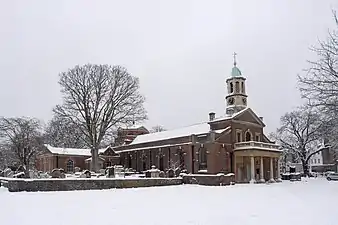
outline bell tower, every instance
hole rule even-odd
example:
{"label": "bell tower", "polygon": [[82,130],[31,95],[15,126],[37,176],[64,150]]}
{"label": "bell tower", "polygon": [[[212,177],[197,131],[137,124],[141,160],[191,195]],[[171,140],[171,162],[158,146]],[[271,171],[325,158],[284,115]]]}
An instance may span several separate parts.
{"label": "bell tower", "polygon": [[231,115],[244,109],[247,107],[247,97],[246,93],[245,84],[246,78],[242,76],[241,72],[237,66],[236,57],[237,53],[234,53],[234,65],[231,72],[231,76],[226,80],[227,90],[227,95],[225,99],[226,101],[226,114],[227,114]]}

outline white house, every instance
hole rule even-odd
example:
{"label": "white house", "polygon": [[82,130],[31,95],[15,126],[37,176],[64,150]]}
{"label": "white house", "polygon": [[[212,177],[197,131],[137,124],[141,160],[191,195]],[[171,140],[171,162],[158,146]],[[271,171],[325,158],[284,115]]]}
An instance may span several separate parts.
{"label": "white house", "polygon": [[323,159],[322,152],[319,152],[317,153],[312,156],[311,157],[309,160],[310,173],[311,171],[312,173],[312,167],[315,166],[323,166]]}

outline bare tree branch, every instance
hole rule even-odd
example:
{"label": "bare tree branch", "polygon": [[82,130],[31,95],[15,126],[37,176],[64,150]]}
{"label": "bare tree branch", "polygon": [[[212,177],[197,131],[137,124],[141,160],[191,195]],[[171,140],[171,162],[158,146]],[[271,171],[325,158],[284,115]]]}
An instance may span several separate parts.
{"label": "bare tree branch", "polygon": [[84,148],[88,147],[87,144],[86,140],[87,136],[85,135],[84,134],[77,124],[74,124],[71,119],[60,117],[56,115],[55,114],[51,121],[49,121],[44,133],[44,142],[56,147],[75,148]]}
{"label": "bare tree branch", "polygon": [[317,56],[317,60],[312,61],[308,61],[309,68],[304,71],[307,72],[303,75],[298,75],[299,86],[303,97],[308,99],[311,106],[318,107],[325,112],[337,114],[338,110],[338,23],[337,14],[335,10],[333,10],[333,15],[336,25],[335,29],[328,32],[328,38],[324,41],[318,41],[318,45],[311,48],[311,51]]}
{"label": "bare tree branch", "polygon": [[147,118],[145,110],[143,106],[145,99],[139,92],[139,80],[128,73],[126,69],[120,66],[98,65],[87,64],[83,66],[77,66],[66,72],[60,73],[60,78],[61,92],[63,96],[63,104],[55,107],[54,113],[60,117],[66,118],[74,124],[77,124],[79,128],[86,137],[87,144],[92,150],[92,169],[97,171],[98,149],[100,144],[110,130],[122,124],[132,123],[134,121],[141,121]]}
{"label": "bare tree branch", "polygon": [[23,117],[21,118],[6,118],[2,117],[0,120],[0,135],[2,147],[11,153],[19,161],[21,165],[25,166],[26,170],[26,176],[28,171],[34,162],[34,157],[38,154],[41,149],[42,144],[41,125],[40,121],[36,119]]}
{"label": "bare tree branch", "polygon": [[323,148],[319,148],[320,144],[322,144],[323,140],[327,133],[333,132],[330,130],[332,121],[327,119],[326,117],[317,110],[312,108],[306,107],[302,107],[287,114],[281,117],[281,126],[274,135],[274,137],[284,150],[285,150],[286,154],[293,156],[302,163],[304,172],[306,174],[308,174],[308,162],[311,156],[325,149]]}
{"label": "bare tree branch", "polygon": [[157,126],[153,126],[150,130],[150,133],[154,133],[159,132],[166,131],[166,130],[163,126],[159,125],[155,125]]}

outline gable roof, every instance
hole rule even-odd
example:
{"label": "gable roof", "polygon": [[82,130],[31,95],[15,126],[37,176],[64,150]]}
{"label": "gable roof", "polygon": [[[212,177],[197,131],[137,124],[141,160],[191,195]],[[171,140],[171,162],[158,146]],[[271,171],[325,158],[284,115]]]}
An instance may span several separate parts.
{"label": "gable roof", "polygon": [[[64,155],[81,156],[91,156],[91,150],[89,149],[85,149],[67,148],[53,147],[53,146],[46,144],[44,145],[50,153],[57,155]],[[106,147],[108,148],[99,149],[99,154],[101,154],[105,152],[106,150],[110,148],[111,147]]]}
{"label": "gable roof", "polygon": [[261,119],[257,116],[251,108],[248,107],[238,112],[231,115],[226,115],[223,117],[221,117],[209,122],[210,123],[214,123],[231,119],[235,119],[239,117],[245,113],[246,112],[250,113],[257,122],[264,127],[265,125]]}
{"label": "gable roof", "polygon": [[142,129],[146,131],[148,131],[148,130],[145,126],[136,124],[134,124],[132,125],[121,126],[117,129],[120,130],[118,129],[129,130],[138,130]]}
{"label": "gable roof", "polygon": [[237,115],[233,116],[233,119],[237,118],[244,114],[246,112],[250,113],[257,122],[259,124],[264,127],[265,127],[265,124],[263,122],[255,113],[251,108],[245,108],[245,109],[235,114]]}

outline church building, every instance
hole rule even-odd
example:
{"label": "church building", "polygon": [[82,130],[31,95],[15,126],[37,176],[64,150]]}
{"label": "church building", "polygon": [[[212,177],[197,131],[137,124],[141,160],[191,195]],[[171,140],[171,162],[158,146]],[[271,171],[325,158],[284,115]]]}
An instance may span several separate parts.
{"label": "church building", "polygon": [[246,92],[246,79],[242,74],[236,63],[236,59],[234,59],[234,65],[230,75],[226,80],[226,86],[227,94],[225,100],[226,109],[224,115],[217,118],[214,112],[210,113],[207,121],[177,129],[148,134],[138,135],[130,144],[114,147],[114,151],[120,155],[120,163],[126,168],[133,168],[138,171],[144,171],[150,169],[152,165],[164,171],[170,168],[174,169],[178,168],[187,170],[188,173],[216,174],[219,173],[234,173],[236,182],[240,183],[251,182],[251,183],[280,180],[280,157],[282,152],[276,144],[268,139],[263,130],[265,126],[262,117],[257,116],[253,110],[247,106],[248,102],[248,96]]}

